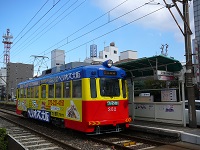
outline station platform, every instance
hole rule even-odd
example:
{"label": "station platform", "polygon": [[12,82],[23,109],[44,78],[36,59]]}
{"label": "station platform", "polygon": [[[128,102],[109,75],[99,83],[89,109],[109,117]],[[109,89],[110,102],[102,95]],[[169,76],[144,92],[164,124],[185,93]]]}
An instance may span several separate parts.
{"label": "station platform", "polygon": [[162,135],[171,136],[177,138],[179,138],[181,141],[190,143],[200,145],[200,128],[193,128],[185,127],[178,125],[165,123],[155,122],[148,121],[134,120],[130,125],[130,129],[138,131],[142,131],[145,132],[158,134]]}

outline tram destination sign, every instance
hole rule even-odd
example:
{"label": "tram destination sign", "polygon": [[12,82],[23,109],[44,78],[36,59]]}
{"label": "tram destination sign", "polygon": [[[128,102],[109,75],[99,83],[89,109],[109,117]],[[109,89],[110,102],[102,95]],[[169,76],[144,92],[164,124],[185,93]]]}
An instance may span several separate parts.
{"label": "tram destination sign", "polygon": [[105,75],[112,76],[116,76],[117,74],[117,72],[115,71],[110,71],[104,70],[103,74]]}
{"label": "tram destination sign", "polygon": [[107,106],[118,106],[119,105],[119,101],[107,101]]}

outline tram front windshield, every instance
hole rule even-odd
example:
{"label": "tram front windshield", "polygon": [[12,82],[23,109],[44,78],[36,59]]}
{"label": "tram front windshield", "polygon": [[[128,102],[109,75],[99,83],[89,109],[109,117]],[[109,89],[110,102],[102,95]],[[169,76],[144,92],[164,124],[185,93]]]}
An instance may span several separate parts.
{"label": "tram front windshield", "polygon": [[119,81],[118,79],[112,79],[104,78],[100,78],[100,92],[101,96],[120,96]]}

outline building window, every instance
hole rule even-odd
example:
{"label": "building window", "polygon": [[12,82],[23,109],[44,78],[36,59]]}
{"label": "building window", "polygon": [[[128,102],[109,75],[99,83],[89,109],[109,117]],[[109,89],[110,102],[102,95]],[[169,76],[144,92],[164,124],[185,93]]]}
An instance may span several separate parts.
{"label": "building window", "polygon": [[117,54],[117,52],[118,51],[114,50],[114,54]]}
{"label": "building window", "polygon": [[105,58],[107,58],[107,55],[105,55]]}

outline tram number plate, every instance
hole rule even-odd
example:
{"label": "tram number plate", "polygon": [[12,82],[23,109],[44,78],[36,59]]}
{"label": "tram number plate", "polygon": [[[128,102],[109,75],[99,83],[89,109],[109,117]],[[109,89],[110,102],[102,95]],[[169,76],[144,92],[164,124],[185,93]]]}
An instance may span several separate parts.
{"label": "tram number plate", "polygon": [[118,106],[119,104],[119,102],[117,101],[107,101],[107,106]]}

